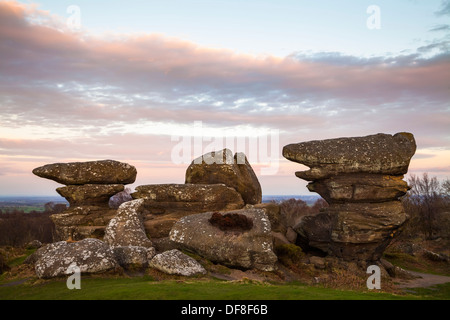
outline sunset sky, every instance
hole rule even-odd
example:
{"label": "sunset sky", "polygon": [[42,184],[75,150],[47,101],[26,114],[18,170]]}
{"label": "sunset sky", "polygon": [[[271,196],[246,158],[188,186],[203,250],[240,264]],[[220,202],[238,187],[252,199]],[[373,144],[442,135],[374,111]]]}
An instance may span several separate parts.
{"label": "sunset sky", "polygon": [[[406,131],[414,134],[418,147],[410,166],[410,173],[419,174],[426,172],[441,179],[450,178],[450,0],[365,0],[319,1],[293,0],[168,1],[114,0],[0,1],[0,195],[56,195],[58,183],[33,176],[32,169],[48,163],[112,159],[129,163],[138,169],[138,179],[132,186],[159,183],[184,183],[184,176],[188,163],[177,163],[172,155],[183,139],[200,137],[203,144],[192,149],[189,161],[211,148],[211,143],[229,138],[244,139],[244,146],[232,148],[234,152],[255,152],[251,162],[266,195],[308,194],[305,183],[293,174],[305,167],[285,160],[280,153],[285,144],[312,140]],[[262,141],[269,139],[270,162],[278,164],[276,172],[266,169],[270,166]]]}

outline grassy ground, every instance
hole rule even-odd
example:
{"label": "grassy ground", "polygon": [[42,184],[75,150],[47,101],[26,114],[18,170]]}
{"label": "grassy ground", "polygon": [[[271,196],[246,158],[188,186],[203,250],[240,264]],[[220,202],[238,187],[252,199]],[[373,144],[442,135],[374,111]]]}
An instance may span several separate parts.
{"label": "grassy ground", "polygon": [[54,280],[50,281],[7,285],[0,286],[0,299],[5,300],[128,300],[273,300],[373,300],[434,299],[448,299],[450,291],[450,284],[442,285],[432,289],[424,289],[401,295],[372,291],[359,291],[330,289],[318,286],[307,286],[299,283],[277,284],[258,283],[241,281],[235,282],[212,280],[196,280],[174,281],[170,280],[156,281],[151,277],[147,276],[129,278],[125,277],[107,278],[81,278],[81,290],[71,290],[67,289],[65,280]]}
{"label": "grassy ground", "polygon": [[[348,287],[346,282],[339,282],[338,288],[347,288],[342,290],[320,284],[307,284],[301,281],[278,282],[272,281],[262,282],[245,279],[238,281],[223,281],[214,276],[205,276],[190,278],[178,276],[169,276],[148,268],[144,275],[133,276],[103,275],[81,277],[81,290],[69,290],[66,285],[66,278],[49,280],[38,280],[32,267],[23,265],[23,260],[35,250],[10,248],[8,261],[11,271],[0,275],[0,300],[313,300],[450,300],[450,283],[427,288],[409,289],[405,291],[369,290],[365,288],[365,284],[359,288]],[[423,272],[432,267],[428,264],[422,265],[421,259],[416,257],[410,262],[409,258],[395,252],[390,255],[390,260],[403,266],[415,266],[417,270]],[[211,272],[229,275],[230,269],[216,265],[209,265],[202,262]],[[348,274],[343,276],[348,279]]]}

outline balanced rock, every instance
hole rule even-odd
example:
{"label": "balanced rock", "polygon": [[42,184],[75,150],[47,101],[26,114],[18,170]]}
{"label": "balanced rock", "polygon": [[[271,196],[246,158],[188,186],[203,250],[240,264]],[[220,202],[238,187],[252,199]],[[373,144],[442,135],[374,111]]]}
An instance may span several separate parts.
{"label": "balanced rock", "polygon": [[283,148],[283,156],[289,160],[306,165],[312,169],[301,172],[296,172],[296,176],[302,179],[310,181],[324,179],[338,174],[347,173],[369,173],[391,175],[403,175],[407,173],[411,157],[415,154],[416,146],[414,136],[410,133],[401,132],[394,135],[384,134],[379,134],[362,137],[329,139],[325,140],[306,142],[288,145]]}
{"label": "balanced rock", "polygon": [[312,141],[288,145],[283,148],[283,156],[288,159],[309,166],[309,170],[295,173],[297,177],[309,181],[308,189],[321,195],[331,205],[315,216],[303,216],[293,229],[298,233],[297,242],[305,250],[317,249],[346,260],[359,260],[374,261],[379,259],[397,231],[407,219],[399,198],[407,193],[408,187],[406,182],[402,180],[416,149],[414,137],[411,133],[398,133],[394,135],[378,134],[364,137],[331,139],[320,141]]}
{"label": "balanced rock", "polygon": [[200,264],[194,259],[176,249],[171,250],[163,252],[154,256],[150,262],[149,266],[157,269],[165,273],[179,275],[188,276],[192,276],[198,274],[206,274],[206,271],[201,264]]}
{"label": "balanced rock", "polygon": [[97,239],[92,239],[88,238],[81,241],[73,243],[68,243],[64,241],[53,243],[39,249],[34,253],[36,254],[35,271],[39,278],[50,278],[69,275],[73,274],[73,266],[78,267],[82,273],[100,273],[120,269],[120,267],[116,261],[112,250],[107,244]]}
{"label": "balanced rock", "polygon": [[102,185],[98,184],[88,184],[84,185],[71,185],[63,187],[57,188],[56,191],[68,201],[71,207],[82,205],[87,205],[108,206],[109,200],[112,196],[124,190],[124,185],[120,184],[106,184]]}
{"label": "balanced rock", "polygon": [[104,241],[113,247],[129,246],[152,247],[152,243],[146,234],[142,220],[145,213],[145,203],[143,199],[140,199],[126,202],[119,206],[116,216],[110,220],[105,232]]}
{"label": "balanced rock", "polygon": [[58,163],[46,165],[33,170],[34,174],[40,177],[50,179],[67,186],[61,187],[56,190],[60,195],[66,198],[70,205],[68,209],[62,212],[56,212],[51,217],[55,225],[56,231],[54,237],[54,241],[66,240],[80,240],[86,238],[102,238],[107,224],[115,214],[115,210],[110,209],[108,203],[110,198],[114,195],[124,190],[124,185],[135,181],[137,173],[136,168],[128,164],[112,160],[102,160],[98,161],[65,163]]}
{"label": "balanced rock", "polygon": [[52,180],[65,185],[103,184],[130,184],[135,182],[137,172],[135,167],[128,164],[112,160],[101,160],[99,161],[65,163],[60,163],[50,164],[34,169],[33,173],[40,177]]}
{"label": "balanced rock", "polygon": [[237,214],[242,215],[251,220],[253,225],[250,230],[245,230],[237,228],[223,231],[218,227],[214,226],[210,221],[214,212],[201,213],[187,216],[182,218],[175,224],[170,232],[170,239],[186,250],[191,251],[214,262],[221,263],[228,266],[249,269],[258,269],[266,271],[271,271],[275,269],[275,265],[277,258],[273,251],[273,246],[270,222],[263,209],[255,209],[251,208],[231,211],[223,214]]}
{"label": "balanced rock", "polygon": [[136,187],[136,192],[131,194],[134,199],[145,199],[146,214],[144,218],[144,225],[147,232],[152,238],[160,238],[167,237],[175,222],[187,215],[211,211],[223,211],[239,209],[245,206],[240,194],[234,189],[222,184],[209,184],[205,185],[195,184],[156,184]]}
{"label": "balanced rock", "polygon": [[190,184],[224,184],[235,189],[241,194],[245,204],[254,204],[261,203],[262,199],[262,190],[257,177],[247,159],[244,153],[236,153],[234,157],[230,149],[224,149],[223,150],[210,152],[194,160],[187,169],[185,183]]}

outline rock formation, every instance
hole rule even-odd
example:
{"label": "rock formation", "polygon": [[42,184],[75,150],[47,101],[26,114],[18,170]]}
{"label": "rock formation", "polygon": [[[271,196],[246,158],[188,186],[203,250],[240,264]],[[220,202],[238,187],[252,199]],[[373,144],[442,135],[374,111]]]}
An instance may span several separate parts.
{"label": "rock formation", "polygon": [[171,274],[187,276],[191,276],[199,274],[205,274],[207,273],[203,266],[194,259],[176,249],[171,250],[163,252],[153,257],[149,264],[150,266],[168,274]]}
{"label": "rock formation", "polygon": [[209,222],[215,212],[201,213],[187,216],[179,220],[174,226],[170,232],[170,239],[179,245],[180,247],[198,254],[214,262],[223,264],[228,266],[249,269],[253,268],[268,271],[274,270],[277,258],[273,251],[271,228],[269,220],[263,209],[244,209],[227,212],[227,214],[232,214],[236,213],[245,216],[252,221],[253,225],[251,229],[246,231],[234,229],[236,230],[223,231]]}
{"label": "rock formation", "polygon": [[131,246],[118,246],[111,248],[114,254],[116,260],[120,266],[127,270],[134,270],[143,269],[147,268],[151,259],[155,256],[156,252],[153,247]]}
{"label": "rock formation", "polygon": [[69,267],[74,266],[80,268],[81,273],[99,273],[109,271],[113,271],[120,267],[115,258],[112,249],[102,241],[97,239],[85,239],[75,243],[68,243],[64,241],[53,243],[39,249],[34,253],[35,265],[35,269],[36,273],[39,278],[50,278],[72,274]]}
{"label": "rock formation", "polygon": [[168,236],[171,229],[176,222],[181,218],[188,215],[204,212],[213,211],[223,211],[239,209],[243,207],[244,203],[240,194],[234,189],[221,184],[199,185],[201,184],[156,184],[150,185],[138,186],[132,196],[134,199],[144,199],[147,212],[144,217],[144,224],[147,234],[152,238],[163,238]]}
{"label": "rock formation", "polygon": [[318,215],[303,217],[294,229],[298,234],[297,242],[305,249],[317,248],[329,254],[348,260],[359,260],[374,261],[379,259],[399,227],[404,223],[406,216],[399,198],[407,192],[408,187],[402,176],[407,173],[409,162],[417,149],[413,135],[409,133],[398,133],[394,135],[378,134],[364,137],[329,139],[288,145],[283,148],[283,157],[310,167],[307,171],[296,172],[297,177],[309,181],[308,189],[319,194],[331,205]]}
{"label": "rock formation", "polygon": [[118,209],[116,216],[109,221],[105,231],[104,241],[113,247],[124,246],[131,246],[152,247],[152,242],[147,236],[142,221],[142,217],[145,211],[144,200],[135,200],[123,203]]}
{"label": "rock formation", "polygon": [[69,209],[59,214],[55,214],[51,216],[56,226],[56,240],[64,240],[68,239],[79,240],[89,237],[102,237],[106,225],[115,214],[115,210],[111,210],[108,205],[109,198],[123,190],[125,184],[134,183],[137,173],[136,168],[128,164],[112,160],[97,161],[49,164],[35,169],[32,172],[39,177],[50,179],[62,184],[67,185],[56,190],[60,195],[66,198],[70,205]]}
{"label": "rock formation", "polygon": [[194,160],[187,169],[185,183],[190,184],[224,184],[234,189],[241,194],[245,204],[254,204],[261,203],[262,199],[262,190],[257,177],[247,159],[244,153],[236,153],[234,157],[230,149],[224,149],[223,150],[210,152]]}
{"label": "rock formation", "polygon": [[102,160],[100,161],[79,162],[69,163],[60,163],[45,165],[33,170],[34,174],[40,177],[52,180],[65,185],[105,184],[129,184],[134,183],[137,173],[136,168],[128,164],[112,160]]}

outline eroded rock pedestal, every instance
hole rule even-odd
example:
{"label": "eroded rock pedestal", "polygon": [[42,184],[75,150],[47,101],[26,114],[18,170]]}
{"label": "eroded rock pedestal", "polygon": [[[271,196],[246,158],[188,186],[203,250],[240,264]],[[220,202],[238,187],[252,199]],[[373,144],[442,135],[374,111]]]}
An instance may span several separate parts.
{"label": "eroded rock pedestal", "polygon": [[331,139],[319,141],[313,141],[288,145],[283,148],[283,156],[292,161],[308,166],[311,170],[296,172],[297,177],[309,181],[308,189],[321,195],[331,205],[315,216],[304,216],[294,229],[298,234],[297,243],[306,250],[317,249],[345,260],[359,260],[374,261],[379,259],[399,228],[407,219],[399,198],[408,191],[407,183],[401,179],[407,172],[410,161],[416,150],[416,145],[413,135],[409,133],[398,133],[394,135],[378,134],[364,137]]}
{"label": "eroded rock pedestal", "polygon": [[103,237],[105,227],[114,216],[117,211],[109,208],[108,202],[110,197],[124,190],[124,185],[135,182],[137,172],[135,167],[128,164],[112,160],[97,161],[65,163],[48,164],[33,170],[34,174],[40,177],[53,180],[67,186],[58,188],[55,190],[68,201],[70,205],[69,209],[59,214],[54,214],[51,217],[55,224],[56,230],[55,241],[68,240],[79,240],[90,237],[99,238]]}

